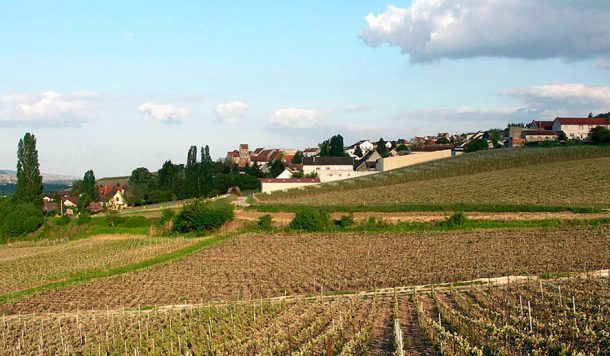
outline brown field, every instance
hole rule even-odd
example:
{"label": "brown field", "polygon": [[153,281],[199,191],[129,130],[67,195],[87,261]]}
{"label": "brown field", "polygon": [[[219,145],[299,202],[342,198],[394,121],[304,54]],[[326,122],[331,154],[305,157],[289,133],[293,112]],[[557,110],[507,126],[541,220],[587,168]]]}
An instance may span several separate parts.
{"label": "brown field", "polygon": [[0,295],[59,281],[65,280],[86,271],[97,270],[104,270],[137,262],[162,254],[168,253],[195,243],[197,239],[173,238],[158,238],[130,235],[99,235],[86,239],[67,242],[52,243],[45,241],[34,243],[18,243],[0,246]]}
{"label": "brown field", "polygon": [[547,272],[580,271],[609,268],[610,262],[609,226],[592,228],[569,228],[558,230],[516,230],[433,233],[397,233],[279,234],[246,234],[229,239],[220,244],[179,261],[132,273],[31,296],[5,303],[1,309],[6,313],[82,310],[178,304],[225,300],[244,300],[295,294],[366,290],[377,288],[466,280],[482,277],[523,274],[539,274]]}
{"label": "brown field", "polygon": [[318,191],[314,189],[276,194],[264,198],[264,204],[352,205],[423,204],[503,204],[526,205],[602,206],[610,206],[610,195],[602,192],[610,192],[610,158],[601,158],[539,164],[525,167],[480,173],[475,171],[465,175],[392,184],[382,184],[360,188],[358,184],[342,186],[334,191]]}
{"label": "brown field", "polygon": [[418,292],[302,298],[283,300],[253,301],[249,303],[163,308],[148,310],[113,310],[89,312],[5,316],[1,326],[0,353],[5,354],[34,354],[42,352],[52,354],[128,354],[142,355],[175,354],[296,354],[387,355],[396,352],[399,346],[410,355],[469,354],[544,354],[549,352],[599,354],[607,351],[610,344],[607,331],[610,326],[610,284],[608,278],[583,279],[573,278],[567,280],[530,282],[500,286],[463,286],[456,289],[428,289]]}

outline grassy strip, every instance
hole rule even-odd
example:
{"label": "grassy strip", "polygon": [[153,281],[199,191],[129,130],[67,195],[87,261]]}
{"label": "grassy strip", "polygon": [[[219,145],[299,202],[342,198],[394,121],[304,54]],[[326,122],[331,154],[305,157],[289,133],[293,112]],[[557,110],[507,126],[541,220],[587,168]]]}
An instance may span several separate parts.
{"label": "grassy strip", "polygon": [[585,213],[600,213],[604,211],[604,207],[551,206],[535,205],[475,204],[420,204],[388,205],[321,205],[317,206],[305,205],[269,204],[262,204],[260,205],[253,205],[248,209],[253,209],[260,212],[296,212],[305,209],[311,209],[318,210],[329,213],[342,212],[348,213],[361,212],[382,212],[386,213],[395,212],[496,212],[500,213],[505,212],[562,212]]}
{"label": "grassy strip", "polygon": [[123,266],[112,268],[108,270],[98,270],[86,271],[74,276],[67,280],[49,283],[44,285],[23,290],[3,295],[0,296],[0,302],[5,302],[14,299],[26,296],[51,290],[58,289],[85,282],[95,279],[115,276],[151,267],[159,264],[168,262],[185,257],[206,248],[211,247],[235,235],[235,233],[212,236],[207,238],[193,245],[169,253],[164,255],[157,256],[147,260]]}

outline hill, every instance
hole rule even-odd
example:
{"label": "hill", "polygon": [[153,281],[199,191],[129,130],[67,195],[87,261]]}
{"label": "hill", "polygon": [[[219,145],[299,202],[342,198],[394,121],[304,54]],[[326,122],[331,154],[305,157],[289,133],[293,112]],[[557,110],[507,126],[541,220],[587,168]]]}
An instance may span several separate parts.
{"label": "hill", "polygon": [[422,164],[369,177],[361,178],[304,189],[259,196],[262,204],[301,205],[404,205],[439,204],[534,205],[605,207],[610,206],[610,197],[600,192],[610,192],[610,147],[562,147],[545,149],[520,149],[479,152]]}
{"label": "hill", "polygon": [[[41,173],[44,181],[52,181],[71,182],[77,179],[77,178],[73,176],[56,174],[45,173]],[[0,170],[0,181],[4,181],[15,180],[17,172],[14,170]]]}

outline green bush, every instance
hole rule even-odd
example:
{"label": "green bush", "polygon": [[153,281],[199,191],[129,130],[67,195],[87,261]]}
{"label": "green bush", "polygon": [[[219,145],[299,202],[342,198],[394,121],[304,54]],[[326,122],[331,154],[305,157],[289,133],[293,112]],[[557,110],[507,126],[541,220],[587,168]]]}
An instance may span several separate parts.
{"label": "green bush", "polygon": [[79,225],[83,225],[89,223],[91,220],[91,216],[89,213],[85,212],[84,212],[80,214],[77,219],[77,224]]}
{"label": "green bush", "polygon": [[295,230],[302,230],[312,232],[325,230],[330,224],[330,218],[329,214],[321,211],[315,211],[308,209],[303,209],[305,210],[298,211],[290,224],[290,227]]}
{"label": "green bush", "polygon": [[258,229],[267,231],[272,230],[273,226],[272,216],[268,214],[266,215],[260,216],[258,220]]}
{"label": "green bush", "polygon": [[160,226],[164,226],[175,216],[175,212],[173,210],[169,209],[165,209],[163,210],[162,211],[161,216],[158,222],[159,227]]}
{"label": "green bush", "polygon": [[468,220],[464,213],[460,212],[458,212],[442,221],[438,222],[438,226],[442,227],[443,228],[453,228],[463,226],[467,221]]}
{"label": "green bush", "polygon": [[339,220],[335,221],[335,224],[340,227],[343,228],[347,228],[354,225],[355,223],[354,218],[352,214],[348,214],[350,215],[343,215]]}
{"label": "green bush", "polygon": [[185,205],[182,209],[176,216],[174,220],[173,230],[180,233],[186,233],[195,231],[198,232],[213,230],[219,228],[225,223],[233,219],[234,214],[232,205],[214,206],[200,200]]}
{"label": "green bush", "polygon": [[125,218],[119,215],[119,213],[115,210],[108,210],[106,217],[106,222],[108,226],[115,227],[119,225],[125,221]]}
{"label": "green bush", "polygon": [[9,203],[3,203],[0,209],[0,236],[5,237],[13,237],[22,235],[36,231],[43,223],[44,219],[42,211],[30,203],[24,204],[17,204],[13,205]]}
{"label": "green bush", "polygon": [[64,215],[56,219],[56,225],[60,226],[64,226],[70,223],[71,219],[68,215]]}

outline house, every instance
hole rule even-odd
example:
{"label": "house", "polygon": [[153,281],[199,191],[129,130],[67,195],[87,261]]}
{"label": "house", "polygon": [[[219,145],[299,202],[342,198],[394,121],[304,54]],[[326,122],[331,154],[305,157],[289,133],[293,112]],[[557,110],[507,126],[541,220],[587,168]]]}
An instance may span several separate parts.
{"label": "house", "polygon": [[530,129],[522,131],[522,137],[525,142],[538,142],[553,141],[557,141],[558,137],[556,132],[552,130],[539,130]]}
{"label": "house", "polygon": [[345,152],[349,155],[353,157],[357,157],[355,153],[357,149],[357,147],[360,147],[361,152],[365,155],[375,149],[375,144],[369,140],[361,140],[345,148]]}
{"label": "house", "polygon": [[306,176],[316,174],[322,183],[336,181],[363,176],[378,173],[377,171],[355,171],[354,166],[354,157],[304,157],[303,162],[303,172]]}
{"label": "house", "polygon": [[531,122],[533,123],[528,124],[527,128],[529,129],[544,130],[553,130],[553,125],[554,121],[539,121],[535,120]]}
{"label": "house", "polygon": [[248,144],[240,144],[239,149],[239,156],[238,163],[237,163],[240,168],[242,168],[250,164],[250,153]]}
{"label": "house", "polygon": [[293,174],[298,173],[302,173],[302,165],[291,165],[293,166],[289,166],[285,167],[284,171],[275,178],[282,179],[292,178]]}
{"label": "house", "polygon": [[63,197],[62,198],[62,203],[65,208],[72,208],[77,207],[80,200],[80,197],[74,196],[65,196]]}
{"label": "house", "polygon": [[44,200],[43,203],[43,212],[46,214],[48,214],[52,212],[58,213],[60,209],[59,208],[58,204],[54,202],[46,200]]}
{"label": "house", "polygon": [[236,150],[231,151],[227,152],[226,160],[231,164],[236,165],[238,165],[240,161],[240,152]]}
{"label": "house", "polygon": [[321,151],[320,148],[316,147],[317,148],[306,148],[303,152],[303,156],[306,157],[312,157],[317,156],[320,152]]}
{"label": "house", "polygon": [[318,178],[284,178],[286,179],[278,178],[261,178],[261,191],[264,193],[270,193],[274,191],[279,191],[297,188],[301,188],[313,185],[317,185],[321,183],[321,180]]}
{"label": "house", "polygon": [[558,132],[563,131],[569,139],[588,139],[592,129],[599,126],[610,129],[610,119],[606,118],[566,118],[558,117],[553,121],[552,130]]}
{"label": "house", "polygon": [[116,191],[108,201],[106,206],[108,209],[115,210],[122,210],[128,206],[127,200],[123,188],[119,185],[118,184]]}
{"label": "house", "polygon": [[90,212],[92,214],[96,214],[102,211],[103,211],[104,206],[102,202],[92,202],[86,207]]}

